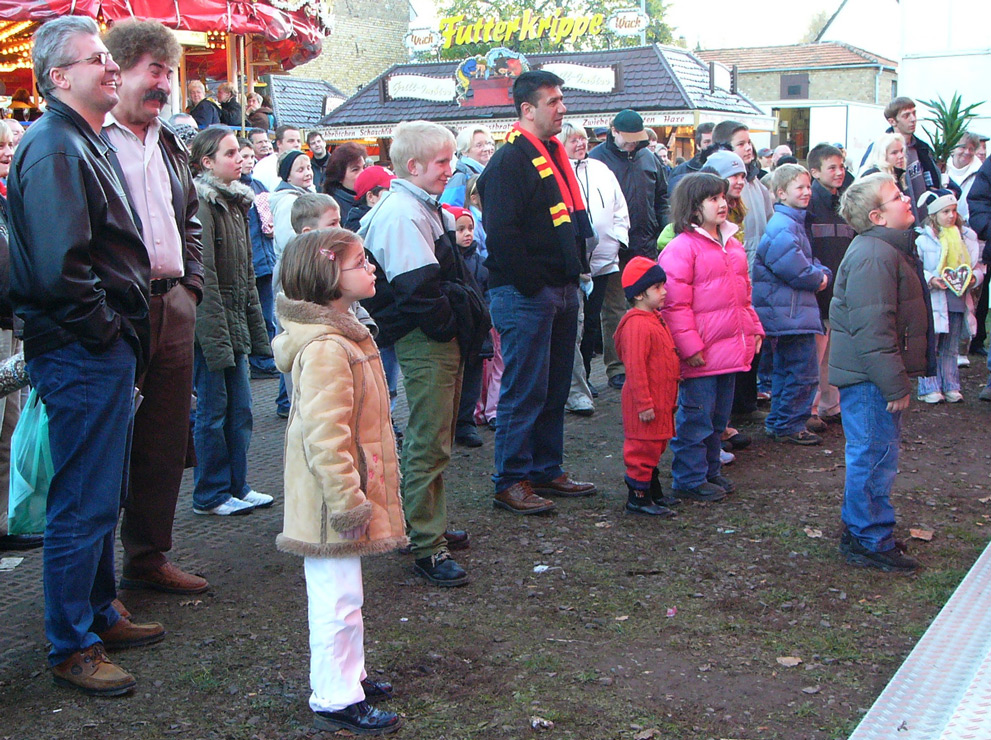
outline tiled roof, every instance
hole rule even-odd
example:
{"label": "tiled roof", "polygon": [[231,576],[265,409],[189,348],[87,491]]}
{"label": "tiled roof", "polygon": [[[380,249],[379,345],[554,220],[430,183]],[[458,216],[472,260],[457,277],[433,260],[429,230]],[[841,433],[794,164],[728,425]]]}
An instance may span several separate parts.
{"label": "tiled roof", "polygon": [[804,44],[750,48],[730,48],[706,50],[697,52],[698,56],[707,62],[714,61],[720,62],[730,67],[737,65],[740,71],[772,69],[793,69],[798,70],[836,66],[877,64],[896,69],[897,63],[854,46],[838,42],[821,42]]}
{"label": "tiled roof", "polygon": [[[531,67],[537,69],[543,64],[568,63],[602,67],[615,66],[618,82],[616,91],[608,94],[586,92],[574,89],[566,89],[566,103],[569,115],[584,115],[613,112],[626,108],[633,108],[639,111],[675,111],[700,109],[763,116],[761,109],[744,96],[723,91],[709,92],[707,65],[684,49],[654,45],[610,50],[526,55]],[[383,92],[384,80],[394,74],[453,78],[458,61],[395,65],[363,88],[319,123],[326,126],[389,124],[418,119],[441,121],[475,120],[489,118],[515,118],[513,106],[461,107],[455,103],[410,99],[387,101]]]}
{"label": "tiled roof", "polygon": [[311,128],[317,124],[324,115],[324,101],[327,96],[343,100],[348,96],[326,81],[287,75],[270,75],[265,78],[269,85],[269,95],[273,103],[273,112],[279,124],[295,125],[304,128]]}

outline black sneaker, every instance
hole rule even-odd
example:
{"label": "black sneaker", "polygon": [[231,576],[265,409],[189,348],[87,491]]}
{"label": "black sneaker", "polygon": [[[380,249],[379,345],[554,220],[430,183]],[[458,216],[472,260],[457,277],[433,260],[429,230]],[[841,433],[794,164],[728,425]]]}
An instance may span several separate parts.
{"label": "black sneaker", "polygon": [[773,440],[779,442],[804,446],[813,446],[822,444],[822,439],[819,435],[807,430],[802,430],[798,432],[790,434],[777,434],[770,431],[766,431],[768,437]]}
{"label": "black sneaker", "polygon": [[468,583],[469,577],[465,570],[453,560],[446,550],[425,558],[415,559],[413,567],[414,572],[422,576],[435,585],[443,587],[458,587]]}
{"label": "black sneaker", "polygon": [[323,730],[335,732],[344,729],[357,734],[377,735],[391,733],[399,729],[402,723],[401,719],[396,713],[376,708],[363,701],[334,712],[319,711],[314,713],[314,727],[319,730]]}
{"label": "black sneaker", "polygon": [[481,437],[474,426],[466,429],[458,431],[455,436],[455,442],[465,447],[472,448],[477,448],[483,446],[483,441]]}
{"label": "black sneaker", "polygon": [[868,550],[846,530],[840,541],[840,552],[844,554],[850,564],[861,567],[869,567],[888,572],[914,572],[919,566],[918,561],[904,554],[902,549],[897,546],[882,552],[876,552]]}
{"label": "black sneaker", "polygon": [[618,374],[608,379],[608,385],[612,388],[617,389],[621,389],[625,383],[626,378],[625,374]]}
{"label": "black sneaker", "polygon": [[735,492],[735,486],[731,480],[722,475],[717,475],[707,479],[709,483],[713,484],[723,489],[727,495]]}
{"label": "black sneaker", "polygon": [[672,489],[673,495],[678,498],[703,502],[714,502],[722,500],[726,495],[725,490],[720,486],[707,481],[699,486],[691,489]]}

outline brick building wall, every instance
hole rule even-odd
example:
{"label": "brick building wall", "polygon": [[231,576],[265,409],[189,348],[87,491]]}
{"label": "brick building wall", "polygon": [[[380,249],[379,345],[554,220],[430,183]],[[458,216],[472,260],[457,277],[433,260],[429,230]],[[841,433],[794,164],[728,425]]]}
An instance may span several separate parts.
{"label": "brick building wall", "polygon": [[409,25],[409,7],[406,0],[338,0],[335,4],[335,23],[332,35],[323,41],[323,51],[317,59],[293,69],[290,73],[298,76],[326,80],[349,96],[394,64],[408,61],[408,54],[402,42]]}
{"label": "brick building wall", "polygon": [[[886,105],[892,98],[892,82],[898,80],[895,72],[883,71],[878,86],[878,100],[875,99],[876,68],[856,68],[858,69],[807,70],[809,77],[808,100],[846,100],[864,103]],[[797,74],[802,71],[786,72],[751,72],[741,71],[739,79],[740,91],[754,101],[768,101],[782,99],[780,82],[782,74]]]}

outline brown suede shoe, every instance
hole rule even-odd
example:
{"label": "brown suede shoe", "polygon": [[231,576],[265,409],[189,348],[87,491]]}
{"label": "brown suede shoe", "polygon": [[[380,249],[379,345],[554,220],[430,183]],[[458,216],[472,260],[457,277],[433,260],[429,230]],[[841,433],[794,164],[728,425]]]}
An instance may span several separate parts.
{"label": "brown suede shoe", "polygon": [[112,605],[121,617],[128,619],[132,616],[130,612],[119,599],[113,599]]}
{"label": "brown suede shoe", "polygon": [[496,494],[493,501],[493,505],[521,515],[534,514],[552,510],[556,504],[535,494],[529,482],[524,481],[513,485]]}
{"label": "brown suede shoe", "polygon": [[544,495],[552,495],[566,497],[581,497],[593,495],[597,492],[596,486],[591,483],[572,480],[566,473],[553,480],[545,483],[531,483],[534,492]]}
{"label": "brown suede shoe", "polygon": [[111,650],[124,649],[149,645],[157,643],[164,639],[166,632],[161,624],[156,622],[137,624],[122,616],[113,626],[98,635],[103,642],[106,649]]}
{"label": "brown suede shoe", "polygon": [[208,590],[209,584],[204,578],[185,572],[170,562],[166,562],[159,569],[134,576],[122,575],[118,588],[135,590],[146,589],[175,594],[189,595],[202,593]]}
{"label": "brown suede shoe", "polygon": [[130,692],[136,685],[135,678],[119,667],[110,662],[102,644],[95,644],[89,648],[77,652],[61,663],[52,668],[54,681],[58,685],[77,689],[90,696],[115,696]]}

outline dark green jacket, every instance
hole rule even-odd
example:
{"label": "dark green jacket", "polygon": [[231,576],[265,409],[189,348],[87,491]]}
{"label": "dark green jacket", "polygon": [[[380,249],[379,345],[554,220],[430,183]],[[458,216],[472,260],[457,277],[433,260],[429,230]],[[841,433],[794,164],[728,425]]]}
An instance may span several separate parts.
{"label": "dark green jacket", "polygon": [[870,382],[878,386],[887,401],[899,400],[911,392],[909,377],[928,375],[928,352],[932,321],[928,300],[914,246],[915,231],[901,231],[876,226],[855,237],[843,258],[836,276],[833,296],[830,306],[831,343],[829,359],[829,383],[841,388],[863,382]]}
{"label": "dark green jacket", "polygon": [[197,343],[203,351],[209,371],[215,372],[234,366],[238,355],[252,354],[269,357],[272,353],[256,288],[252,262],[252,252],[246,213],[253,200],[253,191],[238,181],[225,185],[208,174],[200,174],[195,181],[199,202],[199,216],[202,226],[204,280],[203,299],[197,309],[195,333]]}

